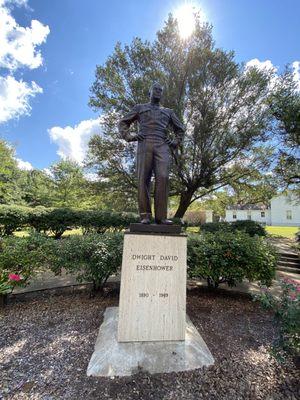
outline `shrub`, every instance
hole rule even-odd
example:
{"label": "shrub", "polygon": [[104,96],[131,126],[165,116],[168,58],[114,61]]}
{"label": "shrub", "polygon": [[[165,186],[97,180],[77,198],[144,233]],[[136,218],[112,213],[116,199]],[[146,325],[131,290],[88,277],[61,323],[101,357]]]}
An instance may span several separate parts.
{"label": "shrub", "polygon": [[55,239],[59,239],[63,234],[66,230],[70,230],[78,226],[80,217],[79,216],[79,211],[74,210],[69,208],[52,208],[37,207],[32,209],[31,209],[29,213],[28,224],[38,232],[48,233],[53,234]]}
{"label": "shrub", "polygon": [[49,245],[53,244],[44,236],[40,235],[33,235],[29,237],[20,238],[12,236],[0,240],[0,281],[3,283],[7,283],[10,287],[12,282],[8,282],[9,275],[12,274],[20,276],[19,284],[25,285],[35,273],[39,269],[43,266],[46,266],[46,261],[54,254],[52,245],[49,250]]}
{"label": "shrub", "polygon": [[44,269],[50,269],[56,274],[60,274],[62,269],[66,269],[66,272],[74,274],[79,282],[93,282],[95,289],[101,289],[111,274],[116,272],[121,265],[122,257],[123,234],[118,232],[116,233],[74,235],[58,240],[37,233],[27,237],[19,238],[14,236],[5,238],[0,242],[0,291],[3,282],[3,290],[7,288],[9,274],[17,274],[21,276],[23,284],[26,284],[34,275],[38,271]]}
{"label": "shrub", "polygon": [[188,238],[188,273],[190,277],[206,279],[210,287],[218,287],[220,283],[227,283],[232,287],[246,278],[250,281],[258,281],[267,286],[271,285],[272,280],[275,276],[275,270],[277,262],[277,254],[275,248],[271,245],[263,238],[256,236],[252,237],[243,232],[226,232],[218,231],[214,233],[208,233],[201,235],[193,235]]}
{"label": "shrub", "polygon": [[52,269],[56,274],[60,273],[63,267],[69,273],[75,274],[79,282],[93,282],[95,290],[101,289],[109,277],[116,272],[121,265],[122,259],[123,234],[119,233],[106,233],[102,234],[73,235],[57,242],[57,254],[55,262],[52,265]]}
{"label": "shrub", "polygon": [[231,232],[242,231],[252,236],[256,235],[261,236],[266,236],[266,231],[264,227],[259,223],[255,221],[249,220],[238,220],[231,223],[227,222],[218,222],[206,223],[201,226],[201,232],[217,232],[221,231],[226,232]]}
{"label": "shrub", "polygon": [[288,278],[280,281],[281,289],[280,294],[275,296],[266,288],[262,288],[260,294],[254,296],[254,299],[260,301],[263,307],[274,310],[276,318],[280,325],[280,344],[283,348],[299,355],[300,353],[300,284]]}
{"label": "shrub", "polygon": [[28,221],[28,225],[33,228],[36,232],[41,232],[46,233],[49,227],[48,222],[49,214],[52,210],[51,208],[47,208],[42,206],[38,206],[29,210]]}
{"label": "shrub", "polygon": [[79,218],[78,211],[67,208],[57,208],[52,210],[46,215],[42,217],[45,222],[45,226],[43,230],[48,231],[54,235],[55,239],[59,239],[63,234],[67,230],[71,230],[72,228],[76,228],[79,224]]}
{"label": "shrub", "polygon": [[0,205],[0,236],[5,236],[12,235],[13,232],[27,224],[28,220],[28,214],[30,209],[26,207],[21,206],[9,205]]}
{"label": "shrub", "polygon": [[108,230],[119,231],[128,227],[130,223],[138,222],[138,215],[131,213],[119,213],[111,211],[93,210],[88,210],[86,211],[79,211],[79,224],[83,229],[84,234],[91,233],[91,232],[102,233],[106,232]]}
{"label": "shrub", "polygon": [[260,236],[266,236],[266,231],[264,227],[259,223],[255,221],[249,220],[238,220],[232,223],[231,224],[231,225],[234,231],[238,230],[239,231],[243,231],[247,233],[251,236],[257,235]]}
{"label": "shrub", "polygon": [[108,230],[115,231],[119,231],[128,227],[130,223],[136,222],[139,220],[137,215],[132,213],[119,213],[111,211],[93,210],[77,210],[69,208],[47,208],[40,206],[34,208],[2,205],[0,208],[0,235],[3,236],[11,235],[16,230],[25,227],[32,227],[36,232],[40,232],[53,234],[56,239],[59,239],[65,231],[78,227],[82,227],[85,234],[90,232],[103,233]]}
{"label": "shrub", "polygon": [[212,233],[222,231],[229,232],[233,231],[232,230],[230,223],[226,222],[207,222],[209,223],[202,224],[200,229],[202,233],[203,232],[210,232]]}

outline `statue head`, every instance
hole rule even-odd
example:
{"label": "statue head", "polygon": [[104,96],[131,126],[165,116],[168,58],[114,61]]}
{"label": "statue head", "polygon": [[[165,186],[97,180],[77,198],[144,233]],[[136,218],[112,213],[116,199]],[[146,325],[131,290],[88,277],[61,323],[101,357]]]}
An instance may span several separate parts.
{"label": "statue head", "polygon": [[163,88],[159,83],[155,82],[151,87],[149,93],[151,102],[152,101],[159,102],[161,99],[163,91]]}

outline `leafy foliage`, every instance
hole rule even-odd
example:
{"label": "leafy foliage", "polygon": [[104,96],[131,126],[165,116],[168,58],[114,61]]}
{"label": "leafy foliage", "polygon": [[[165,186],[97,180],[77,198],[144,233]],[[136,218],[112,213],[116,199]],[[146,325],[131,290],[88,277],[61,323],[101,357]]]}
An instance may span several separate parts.
{"label": "leafy foliage", "polygon": [[28,221],[28,213],[29,209],[26,207],[13,205],[7,206],[9,205],[0,205],[0,236],[4,236],[11,235],[15,231],[20,228],[26,225]]}
{"label": "leafy foliage", "polygon": [[45,236],[39,235],[33,235],[26,238],[7,237],[0,240],[0,283],[3,285],[1,289],[6,289],[7,292],[11,291],[14,285],[9,280],[9,274],[17,274],[21,278],[18,283],[21,285],[25,285],[35,274],[40,269],[47,266],[49,261],[54,255],[52,244],[53,240],[49,242]]}
{"label": "leafy foliage", "polygon": [[135,104],[146,102],[149,88],[153,81],[158,81],[165,87],[164,106],[171,108],[184,120],[187,128],[184,142],[177,153],[173,153],[173,163],[171,175],[171,195],[180,195],[180,201],[175,216],[182,217],[191,202],[220,187],[250,176],[255,166],[261,165],[261,155],[256,148],[262,144],[266,137],[265,133],[269,126],[270,114],[266,101],[269,94],[269,83],[272,73],[254,68],[244,68],[234,61],[234,53],[215,48],[210,26],[197,20],[195,31],[189,40],[182,41],[179,36],[177,22],[170,16],[162,30],[157,33],[156,40],[152,43],[135,38],[130,45],[121,46],[118,42],[113,53],[102,66],[97,65],[95,81],[91,89],[90,105],[97,111],[101,111],[103,116],[103,135],[91,138],[87,165],[95,169],[102,180],[101,189],[112,191],[116,196],[120,194],[131,203],[136,196],[134,145],[125,143],[120,139],[116,128],[118,119]]}
{"label": "leafy foliage", "polygon": [[276,251],[267,241],[260,237],[256,236],[252,237],[243,232],[226,232],[218,231],[214,233],[208,233],[201,235],[193,235],[188,238],[188,273],[191,278],[197,278],[206,279],[210,287],[217,287],[222,283],[228,283],[229,286],[233,286],[245,279],[252,281],[258,281],[265,285],[270,286],[273,278],[275,277],[275,269],[277,261]]}
{"label": "leafy foliage", "polygon": [[284,74],[279,78],[274,92],[269,100],[270,108],[277,122],[276,131],[278,140],[277,147],[278,148],[276,162],[274,170],[275,175],[278,180],[279,184],[285,188],[289,187],[297,192],[300,198],[300,156],[299,152],[300,140],[300,92],[294,77],[294,72],[288,67]]}
{"label": "leafy foliage", "polygon": [[57,242],[56,258],[57,257],[56,263],[52,266],[52,270],[56,273],[60,273],[62,267],[69,273],[75,274],[79,282],[92,282],[96,290],[101,289],[109,277],[113,274],[117,272],[121,265],[122,259],[123,234],[119,233],[107,233],[103,234],[91,234],[82,236],[78,235],[74,235]]}
{"label": "leafy foliage", "polygon": [[280,294],[275,296],[266,288],[262,288],[260,294],[254,296],[254,299],[260,301],[263,307],[273,310],[280,323],[281,331],[281,344],[284,349],[292,351],[299,355],[300,353],[300,284],[288,278],[287,278],[280,281],[281,290]]}
{"label": "leafy foliage", "polygon": [[249,220],[238,220],[230,223],[228,222],[218,222],[206,223],[201,226],[201,232],[217,232],[221,231],[226,232],[231,232],[242,231],[252,236],[256,235],[261,236],[266,236],[266,231],[264,227],[259,223],[255,221]]}
{"label": "leafy foliage", "polygon": [[17,163],[14,157],[14,149],[10,146],[4,141],[0,139],[0,204],[19,202],[21,201],[20,192],[19,188],[16,184],[18,178],[19,172],[17,167]]}
{"label": "leafy foliage", "polygon": [[29,227],[33,228],[37,232],[41,232],[53,235],[57,240],[61,237],[65,231],[75,228],[81,227],[84,233],[88,233],[92,232],[103,233],[108,230],[120,231],[128,227],[130,223],[138,222],[138,215],[131,213],[119,213],[111,211],[85,210],[79,210],[68,208],[46,208],[41,206],[33,208],[11,205],[0,205],[0,236],[10,235],[16,230]]}

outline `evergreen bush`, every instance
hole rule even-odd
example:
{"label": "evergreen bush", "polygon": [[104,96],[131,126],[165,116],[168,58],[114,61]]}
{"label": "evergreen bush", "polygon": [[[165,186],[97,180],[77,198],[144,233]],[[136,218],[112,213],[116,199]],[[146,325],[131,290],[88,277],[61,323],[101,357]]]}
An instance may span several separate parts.
{"label": "evergreen bush", "polygon": [[233,286],[245,279],[252,281],[259,281],[262,285],[270,286],[275,275],[275,270],[277,262],[277,254],[275,248],[262,237],[256,236],[252,237],[244,232],[230,232],[218,231],[214,233],[208,233],[201,235],[191,235],[188,239],[188,273],[191,278],[197,278],[206,279],[210,287],[218,287],[220,283],[226,283],[230,286]]}
{"label": "evergreen bush", "polygon": [[249,234],[251,236],[257,235],[260,236],[266,236],[266,231],[264,227],[258,222],[250,220],[238,220],[230,223],[228,222],[214,222],[202,224],[200,228],[201,232],[217,232],[221,231],[226,232],[231,232],[242,231]]}

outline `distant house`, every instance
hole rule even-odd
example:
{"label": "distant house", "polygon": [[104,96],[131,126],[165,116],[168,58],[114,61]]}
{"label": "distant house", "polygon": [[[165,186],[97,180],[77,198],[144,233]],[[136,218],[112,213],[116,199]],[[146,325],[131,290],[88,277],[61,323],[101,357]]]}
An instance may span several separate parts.
{"label": "distant house", "polygon": [[265,225],[284,226],[300,226],[300,201],[292,194],[283,195],[285,194],[281,194],[272,198],[268,207],[261,205],[233,206],[228,207],[226,211],[226,221],[231,222],[238,220],[251,220],[259,222]]}

